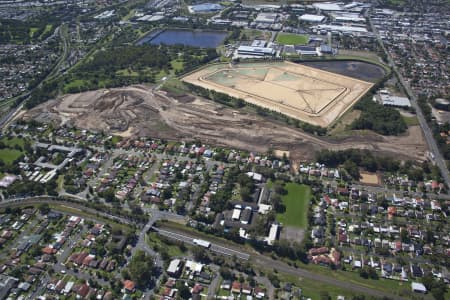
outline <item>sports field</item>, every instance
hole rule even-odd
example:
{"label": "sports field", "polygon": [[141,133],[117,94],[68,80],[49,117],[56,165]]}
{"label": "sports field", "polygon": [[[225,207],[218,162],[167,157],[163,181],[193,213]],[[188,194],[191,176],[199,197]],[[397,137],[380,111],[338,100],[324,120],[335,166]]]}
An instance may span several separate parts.
{"label": "sports field", "polygon": [[305,35],[290,34],[284,33],[279,33],[277,36],[276,40],[278,44],[287,45],[304,45],[308,43],[309,37]]}
{"label": "sports field", "polygon": [[211,65],[189,74],[182,78],[183,81],[232,96],[253,104],[275,111],[311,124],[326,127],[347,110],[369,90],[373,84],[348,77],[289,62],[268,62],[263,63],[246,63],[235,65],[225,64]]}
{"label": "sports field", "polygon": [[280,222],[285,226],[292,226],[300,228],[307,228],[307,215],[309,203],[311,196],[311,191],[310,187],[306,185],[302,185],[294,183],[288,183],[285,188],[289,192],[282,197],[283,203],[286,207],[286,211],[281,214],[277,214],[276,219]]}

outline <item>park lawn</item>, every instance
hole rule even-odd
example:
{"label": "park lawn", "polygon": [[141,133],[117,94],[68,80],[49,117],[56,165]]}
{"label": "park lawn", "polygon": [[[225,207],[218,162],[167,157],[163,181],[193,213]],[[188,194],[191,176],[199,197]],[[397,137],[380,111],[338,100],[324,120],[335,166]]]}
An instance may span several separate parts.
{"label": "park lawn", "polygon": [[277,36],[276,40],[279,44],[288,45],[297,45],[299,44],[304,45],[308,43],[309,39],[310,38],[306,35],[302,35],[290,34],[279,33]]}
{"label": "park lawn", "polygon": [[311,195],[311,191],[310,187],[306,185],[302,185],[295,183],[287,183],[285,187],[288,193],[282,197],[283,202],[286,208],[285,212],[281,214],[277,214],[276,219],[281,223],[286,226],[292,226],[302,228],[306,228],[308,224],[307,223],[307,215],[309,203]]}
{"label": "park lawn", "polygon": [[29,33],[29,37],[32,38],[33,38],[36,31],[38,31],[39,28],[37,27],[30,27]]}
{"label": "park lawn", "polygon": [[173,70],[177,71],[179,70],[183,70],[183,62],[180,60],[173,60],[171,61],[171,65],[173,69]]}
{"label": "park lawn", "polygon": [[182,95],[186,94],[187,90],[186,86],[179,80],[174,78],[170,78],[170,79],[165,81],[162,88],[164,90],[172,93],[179,96]]}
{"label": "park lawn", "polygon": [[64,92],[66,93],[72,89],[77,88],[81,91],[82,87],[86,85],[87,85],[88,82],[84,80],[80,79],[76,79],[72,81],[71,81],[64,86]]}
{"label": "park lawn", "polygon": [[16,137],[12,137],[11,140],[5,137],[1,139],[0,138],[0,142],[4,144],[5,146],[9,148],[13,148],[17,145],[23,148],[25,141],[23,138]]}
{"label": "park lawn", "polygon": [[53,25],[51,24],[47,24],[45,28],[40,37],[44,36],[50,31],[53,29]]}
{"label": "park lawn", "polygon": [[115,145],[121,141],[122,139],[122,137],[115,135],[113,135],[111,139],[112,144]]}
{"label": "park lawn", "polygon": [[17,159],[22,155],[22,152],[18,150],[14,149],[0,149],[0,160],[4,162],[6,164],[10,165]]}
{"label": "park lawn", "polygon": [[126,69],[123,69],[116,71],[116,75],[123,76],[132,77],[136,77],[140,74],[137,72],[132,70]]}
{"label": "park lawn", "polygon": [[402,116],[402,117],[405,122],[407,126],[415,126],[419,125],[419,122],[416,116],[409,117],[405,116]]}

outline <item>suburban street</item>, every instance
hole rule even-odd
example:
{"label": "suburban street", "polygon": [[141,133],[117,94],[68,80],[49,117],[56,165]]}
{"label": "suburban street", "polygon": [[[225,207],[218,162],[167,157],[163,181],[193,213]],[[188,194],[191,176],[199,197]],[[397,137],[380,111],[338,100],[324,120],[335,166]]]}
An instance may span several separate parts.
{"label": "suburban street", "polygon": [[[425,139],[428,145],[430,151],[434,157],[434,161],[440,170],[443,178],[447,186],[450,187],[450,177],[447,166],[443,157],[440,152],[431,130],[425,118],[421,109],[418,104],[417,97],[411,89],[409,85],[405,80],[402,75],[398,70],[390,54],[387,50],[382,39],[381,38],[379,33],[373,24],[373,23],[369,15],[368,17],[369,23],[372,30],[376,36],[378,41],[386,55],[389,65],[392,69],[406,92],[411,102],[412,107],[415,109],[418,120],[424,134]],[[450,193],[450,188],[447,192]]]}
{"label": "suburban street", "polygon": [[[378,297],[390,297],[394,299],[402,299],[389,293],[371,289],[355,283],[339,280],[309,271],[298,268],[291,267],[284,263],[261,254],[253,253],[246,253],[245,251],[233,249],[227,246],[211,243],[210,250],[223,255],[230,256],[234,256],[240,259],[246,260],[250,260],[260,267],[265,268],[269,266],[279,272],[306,278],[324,283],[333,285]],[[20,198],[11,200],[7,200],[0,203],[0,207],[4,207],[9,206],[13,203],[17,205],[45,203],[62,203],[65,205],[79,209],[81,208],[86,211],[92,213],[98,213],[103,216],[105,214],[98,211],[91,212],[94,210],[81,206],[83,205],[49,198],[50,197],[34,197],[32,198]],[[151,251],[144,241],[146,230],[158,219],[163,217],[170,220],[176,214],[166,213],[161,213],[161,215],[152,217],[150,221],[141,231],[139,235],[139,240],[136,248],[139,248],[147,252]],[[181,241],[193,245],[194,236],[188,236],[171,230],[157,229],[158,233],[167,237]],[[121,223],[129,224],[129,221],[124,218],[108,215]],[[179,220],[180,216],[176,216],[176,220]],[[59,266],[57,268],[63,267]]]}

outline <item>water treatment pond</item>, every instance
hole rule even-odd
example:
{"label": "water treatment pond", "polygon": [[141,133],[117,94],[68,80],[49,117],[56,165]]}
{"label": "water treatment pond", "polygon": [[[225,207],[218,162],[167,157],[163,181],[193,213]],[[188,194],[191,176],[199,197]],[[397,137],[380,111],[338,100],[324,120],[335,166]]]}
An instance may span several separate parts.
{"label": "water treatment pond", "polygon": [[158,45],[162,44],[171,45],[181,44],[194,47],[207,48],[215,48],[221,44],[227,35],[227,32],[217,31],[189,30],[176,29],[170,29],[151,33],[139,41],[137,45],[147,44]]}
{"label": "water treatment pond", "polygon": [[349,61],[326,61],[304,62],[300,63],[307,66],[308,66],[335,73],[371,82],[375,82],[384,77],[386,71],[381,67],[374,64],[358,61],[347,60]]}

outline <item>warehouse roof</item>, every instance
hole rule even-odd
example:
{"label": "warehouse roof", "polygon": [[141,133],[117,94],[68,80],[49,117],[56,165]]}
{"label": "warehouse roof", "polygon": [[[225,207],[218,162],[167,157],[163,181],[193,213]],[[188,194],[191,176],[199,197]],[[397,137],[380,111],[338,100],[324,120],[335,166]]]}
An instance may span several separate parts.
{"label": "warehouse roof", "polygon": [[304,14],[298,18],[300,19],[300,20],[308,22],[323,22],[323,21],[325,18],[325,16],[320,15]]}

